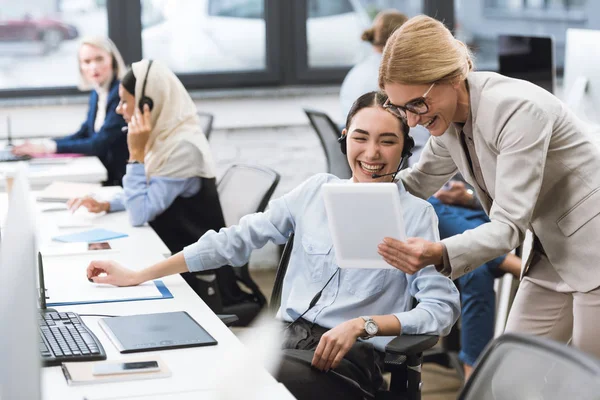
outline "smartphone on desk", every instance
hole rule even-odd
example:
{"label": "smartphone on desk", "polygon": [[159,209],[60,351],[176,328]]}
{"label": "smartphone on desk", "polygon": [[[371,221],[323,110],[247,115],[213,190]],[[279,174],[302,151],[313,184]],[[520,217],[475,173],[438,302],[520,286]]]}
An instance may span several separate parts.
{"label": "smartphone on desk", "polygon": [[159,371],[160,369],[157,361],[136,361],[134,362],[112,363],[96,363],[93,367],[92,374],[96,376],[104,375],[127,374],[131,373],[152,372]]}

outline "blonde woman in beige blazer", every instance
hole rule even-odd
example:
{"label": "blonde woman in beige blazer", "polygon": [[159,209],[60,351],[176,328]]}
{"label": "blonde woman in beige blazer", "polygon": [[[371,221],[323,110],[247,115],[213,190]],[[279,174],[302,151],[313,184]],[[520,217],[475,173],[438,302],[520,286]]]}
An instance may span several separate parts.
{"label": "blonde woman in beige blazer", "polygon": [[560,100],[535,85],[488,72],[472,72],[473,66],[468,49],[439,22],[426,16],[417,16],[405,23],[389,40],[384,50],[380,72],[380,85],[389,96],[388,110],[406,118],[410,126],[423,125],[430,131],[431,136],[417,165],[401,174],[401,180],[409,192],[423,198],[429,197],[459,170],[474,188],[491,221],[465,233],[434,243],[412,237],[403,242],[387,238],[380,246],[380,254],[395,268],[412,273],[427,265],[436,264],[439,271],[455,278],[500,255],[507,253],[521,244],[528,228],[535,234],[533,250],[523,265],[521,273],[522,281],[507,324],[507,331],[525,332],[567,342],[571,338],[574,345],[600,357],[600,342],[596,339],[600,326],[600,156],[600,152],[585,133],[584,126]]}

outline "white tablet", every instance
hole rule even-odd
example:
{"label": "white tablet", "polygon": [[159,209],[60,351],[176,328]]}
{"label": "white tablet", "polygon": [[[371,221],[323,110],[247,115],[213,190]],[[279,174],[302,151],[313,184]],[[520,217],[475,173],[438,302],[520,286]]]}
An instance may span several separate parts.
{"label": "white tablet", "polygon": [[406,238],[399,193],[396,184],[390,183],[327,183],[322,186],[323,196],[328,219],[328,223],[336,255],[337,264],[343,268],[392,268],[378,253],[378,246],[386,236],[401,240]]}

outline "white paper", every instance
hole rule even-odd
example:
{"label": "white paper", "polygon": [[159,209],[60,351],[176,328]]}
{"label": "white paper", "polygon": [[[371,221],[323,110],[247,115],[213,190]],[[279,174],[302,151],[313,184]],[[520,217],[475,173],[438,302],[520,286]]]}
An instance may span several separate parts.
{"label": "white paper", "polygon": [[55,181],[38,194],[38,198],[61,200],[67,201],[72,198],[91,195],[102,187],[98,184],[71,182]]}
{"label": "white paper", "polygon": [[45,257],[65,256],[74,255],[80,255],[84,254],[97,255],[108,253],[114,253],[119,252],[113,248],[109,249],[89,250],[88,248],[89,244],[81,242],[73,243],[50,242],[40,248],[41,254]]}
{"label": "white paper", "polygon": [[158,298],[163,297],[154,282],[147,282],[138,286],[126,287],[117,287],[110,285],[93,283],[87,280],[86,270],[89,263],[79,260],[68,260],[56,258],[52,258],[48,260],[44,260],[44,275],[47,299],[47,303],[68,303],[112,301],[132,299]]}

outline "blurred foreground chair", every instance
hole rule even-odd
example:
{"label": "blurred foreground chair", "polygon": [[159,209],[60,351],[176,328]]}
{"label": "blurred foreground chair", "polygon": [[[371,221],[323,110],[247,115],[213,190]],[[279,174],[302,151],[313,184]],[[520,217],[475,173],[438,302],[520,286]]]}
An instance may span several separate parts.
{"label": "blurred foreground chair", "polygon": [[528,400],[533,399],[556,400],[574,399],[581,400],[600,399],[600,360],[573,347],[544,338],[514,334],[505,334],[490,343],[480,358],[474,371],[459,396],[459,400],[478,400],[483,399],[506,400]]}

